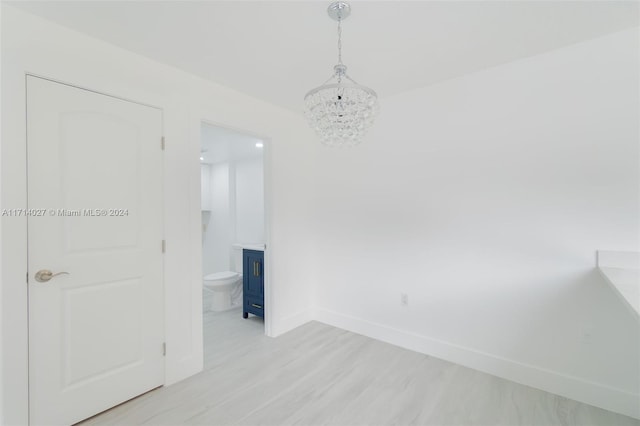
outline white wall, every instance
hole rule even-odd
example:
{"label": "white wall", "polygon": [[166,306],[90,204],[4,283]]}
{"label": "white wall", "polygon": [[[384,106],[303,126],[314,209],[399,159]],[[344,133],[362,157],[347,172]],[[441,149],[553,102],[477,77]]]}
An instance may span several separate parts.
{"label": "white wall", "polygon": [[[167,247],[165,262],[167,364],[166,383],[172,383],[199,371],[202,366],[202,307],[200,179],[200,127],[203,120],[265,137],[267,141],[265,148],[268,245],[266,256],[267,285],[273,294],[266,295],[267,332],[277,335],[307,320],[311,294],[305,278],[311,261],[310,185],[312,162],[311,144],[300,141],[310,140],[311,135],[302,117],[252,98],[19,11],[2,3],[2,94],[0,164],[0,208],[22,208],[26,207],[25,154],[25,73],[31,73],[163,108],[166,143],[165,160],[165,203],[164,216]],[[0,302],[2,333],[0,425],[27,424],[27,351],[26,220],[22,218],[1,218],[0,229],[2,233]]]}
{"label": "white wall", "polygon": [[[317,154],[317,170],[332,170],[318,176],[316,187],[316,314],[320,320],[592,404],[638,417],[639,372],[639,324],[623,307],[595,270],[596,249],[637,250],[639,241],[638,32],[636,28],[381,100],[382,114],[367,140],[354,150],[323,150]],[[400,306],[400,293],[408,293],[409,307]]]}
{"label": "white wall", "polygon": [[215,272],[228,271],[230,267],[230,255],[233,238],[232,220],[230,206],[230,168],[228,163],[220,163],[209,165],[211,173],[210,172],[211,212],[204,237],[203,250],[203,275]]}
{"label": "white wall", "polygon": [[236,236],[236,241],[243,243],[264,243],[264,211],[263,162],[261,157],[243,159],[235,162],[235,168]]}
{"label": "white wall", "polygon": [[[5,316],[0,313],[0,422],[7,417],[4,415],[5,395],[5,388],[4,367],[5,363],[4,358],[4,340],[2,337],[4,330],[3,317]],[[0,177],[2,176],[3,170],[3,159],[1,139],[3,135],[2,130],[2,122],[4,121],[3,108],[4,102],[1,98],[2,91],[3,69],[2,63],[4,55],[0,52]],[[3,283],[2,276],[3,278],[2,268],[4,256],[3,255],[3,245],[1,242],[4,238],[2,222],[0,220],[0,287]],[[4,206],[2,194],[1,183],[0,184],[0,210]],[[3,36],[3,32],[0,27],[0,46],[4,46]],[[3,9],[0,5],[0,23],[2,23],[3,17]],[[0,307],[3,307],[2,298],[2,293],[0,290]]]}
{"label": "white wall", "polygon": [[265,240],[264,223],[264,176],[263,157],[247,158],[232,158],[227,162],[202,165],[210,172],[203,178],[208,180],[203,184],[209,188],[208,197],[210,201],[209,212],[205,212],[206,224],[203,236],[203,275],[235,269],[234,251],[232,245],[236,243],[255,243],[264,244]]}
{"label": "white wall", "polygon": [[210,212],[212,207],[211,186],[211,165],[207,164],[201,164],[201,179],[200,183],[201,195],[201,206],[202,210]]}

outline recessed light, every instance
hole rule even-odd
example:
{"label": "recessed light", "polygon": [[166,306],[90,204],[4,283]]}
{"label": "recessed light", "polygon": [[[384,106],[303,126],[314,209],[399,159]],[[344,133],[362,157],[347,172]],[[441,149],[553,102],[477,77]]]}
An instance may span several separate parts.
{"label": "recessed light", "polygon": [[204,157],[201,156],[200,159],[202,161],[204,161]]}
{"label": "recessed light", "polygon": [[255,146],[258,148],[262,148],[263,147],[263,143],[261,142],[257,142]]}

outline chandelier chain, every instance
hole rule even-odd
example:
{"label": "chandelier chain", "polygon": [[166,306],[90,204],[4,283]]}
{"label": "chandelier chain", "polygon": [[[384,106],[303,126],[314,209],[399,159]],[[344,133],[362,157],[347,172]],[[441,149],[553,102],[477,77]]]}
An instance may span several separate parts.
{"label": "chandelier chain", "polygon": [[342,32],[341,23],[342,19],[340,17],[338,20],[338,26],[337,30],[338,36],[338,62],[339,64],[343,64],[342,59]]}

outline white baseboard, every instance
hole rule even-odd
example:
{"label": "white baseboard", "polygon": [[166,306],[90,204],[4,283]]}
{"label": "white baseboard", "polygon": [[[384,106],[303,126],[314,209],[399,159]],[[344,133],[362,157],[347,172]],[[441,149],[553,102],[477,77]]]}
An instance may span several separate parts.
{"label": "white baseboard", "polygon": [[440,340],[401,330],[381,324],[323,309],[316,308],[312,313],[313,319],[323,323],[418,352],[432,356],[532,387],[611,411],[640,419],[640,395],[632,393],[561,373],[507,359]]}
{"label": "white baseboard", "polygon": [[273,328],[270,334],[270,337],[276,337],[287,332],[296,328],[312,320],[312,315],[310,310],[306,310],[298,313],[281,318],[276,321],[274,321],[272,326]]}

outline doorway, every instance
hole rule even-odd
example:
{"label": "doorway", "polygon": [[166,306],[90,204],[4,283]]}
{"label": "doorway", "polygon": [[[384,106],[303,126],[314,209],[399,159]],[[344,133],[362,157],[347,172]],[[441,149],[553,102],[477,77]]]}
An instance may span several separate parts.
{"label": "doorway", "polygon": [[[207,123],[202,123],[200,160],[201,174],[203,311],[204,349],[205,369],[212,368],[225,357],[225,347],[264,335],[264,319],[266,308],[264,302],[265,203],[264,158],[265,141],[259,137]],[[250,276],[252,285],[246,286]]]}

